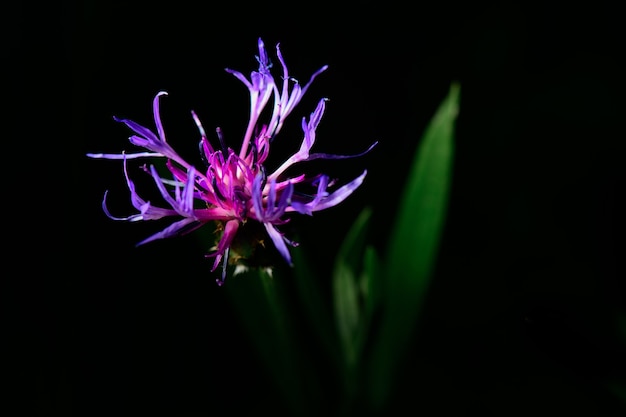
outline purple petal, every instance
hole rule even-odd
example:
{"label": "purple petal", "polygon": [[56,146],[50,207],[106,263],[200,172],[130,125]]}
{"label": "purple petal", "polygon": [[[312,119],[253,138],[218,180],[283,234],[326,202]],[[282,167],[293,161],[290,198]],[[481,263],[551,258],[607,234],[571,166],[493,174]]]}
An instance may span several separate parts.
{"label": "purple petal", "polygon": [[225,225],[223,234],[218,245],[218,247],[214,255],[216,257],[211,271],[214,271],[219,265],[220,261],[225,253],[227,248],[229,248],[235,236],[239,226],[239,222],[236,220],[229,220]]}
{"label": "purple petal", "polygon": [[176,212],[182,216],[195,218],[193,211],[193,196],[194,186],[195,170],[192,166],[188,172],[188,177],[183,192],[183,196],[181,196],[179,186],[176,187],[176,198],[172,198],[161,178],[153,165],[150,165],[150,172],[157,186],[163,197],[172,207]]}
{"label": "purple petal", "polygon": [[[159,138],[149,129],[131,120],[127,119],[121,119],[114,116],[113,119],[117,122],[124,123],[133,131],[137,134],[146,139],[151,143],[155,143],[159,142]],[[142,146],[144,145],[139,145]]]}
{"label": "purple petal", "polygon": [[328,65],[324,65],[318,70],[314,73],[312,75],[307,83],[302,89],[302,95],[304,95],[307,90],[312,83],[315,78],[320,74],[328,69]]}
{"label": "purple petal", "polygon": [[341,187],[326,197],[322,199],[315,205],[308,205],[311,211],[320,211],[334,206],[340,203],[348,197],[355,190],[361,185],[367,173],[366,169],[361,175],[349,183]]}
{"label": "purple petal", "polygon": [[142,216],[141,213],[139,213],[125,217],[117,217],[112,215],[108,209],[107,205],[106,204],[106,199],[108,194],[108,190],[106,190],[104,195],[103,200],[101,204],[104,212],[106,216],[113,220],[129,221],[133,221],[142,220]]}
{"label": "purple petal", "polygon": [[151,204],[140,197],[136,191],[134,183],[130,178],[128,174],[126,159],[124,159],[123,169],[128,188],[131,194],[131,203],[133,207],[140,211],[140,216],[138,213],[137,217],[132,216],[128,220],[132,221],[141,220],[156,220],[163,217],[175,215],[177,211],[152,206]]}
{"label": "purple petal", "polygon": [[307,203],[303,203],[295,201],[291,203],[291,207],[296,211],[300,213],[308,215],[312,215],[313,211],[312,207],[313,208],[317,206],[322,199],[328,196],[328,194],[326,191],[329,181],[329,177],[326,175],[322,175],[319,179],[318,187],[317,192],[313,200]]}
{"label": "purple petal", "polygon": [[268,57],[268,55],[263,42],[262,38],[258,38],[258,44],[259,54],[257,57],[259,64],[259,72],[264,73],[269,73],[269,68],[271,67],[271,63]]}
{"label": "purple petal", "polygon": [[361,185],[367,173],[366,169],[362,174],[349,183],[341,187],[326,198],[315,207],[313,211],[323,210],[332,207],[346,199],[349,195]]}
{"label": "purple petal", "polygon": [[362,156],[366,154],[372,150],[378,143],[378,141],[376,141],[366,150],[358,154],[350,155],[340,155],[320,153],[310,154],[306,161],[310,161],[316,159],[346,159],[358,157]]}
{"label": "purple petal", "polygon": [[164,155],[160,153],[146,152],[142,152],[140,153],[133,153],[129,154],[127,153],[115,154],[93,153],[87,153],[86,156],[97,159],[133,159],[145,157],[164,157]]}
{"label": "purple petal", "polygon": [[318,103],[317,107],[316,108],[312,114],[311,113],[309,124],[309,129],[315,130],[319,124],[320,122],[325,109],[325,104],[327,100],[328,99],[322,98]]}
{"label": "purple petal", "polygon": [[287,186],[283,191],[276,211],[277,217],[279,217],[283,215],[286,209],[290,204],[292,196],[294,191],[294,187],[293,183],[289,182]]}
{"label": "purple petal", "polygon": [[315,133],[324,112],[326,99],[321,99],[318,104],[314,112],[310,116],[308,123],[306,123],[303,117],[302,124],[302,128],[304,132],[304,139],[301,145],[299,152],[301,158],[304,159],[308,158],[309,152],[315,141]]}
{"label": "purple petal", "polygon": [[266,205],[268,214],[273,208],[274,208],[276,195],[276,181],[271,181]]}
{"label": "purple petal", "polygon": [[[285,116],[288,115],[291,110],[297,105],[301,98],[307,90],[317,76],[328,69],[328,65],[324,65],[314,73],[312,75],[309,80],[301,90],[297,96],[296,95],[297,100],[290,101],[287,107]],[[287,73],[287,67],[284,59],[280,50],[279,44],[276,48],[278,58],[282,65],[284,70],[285,76]]]}
{"label": "purple petal", "polygon": [[193,209],[194,205],[193,203],[195,187],[195,168],[191,167],[187,174],[187,181],[184,187],[183,192],[180,203],[182,211],[186,213],[193,213]]}
{"label": "purple petal", "polygon": [[159,106],[160,96],[167,95],[167,92],[162,91],[157,94],[153,100],[153,112],[155,123],[160,140],[165,143],[166,141],[163,126],[161,121],[160,116]]}
{"label": "purple petal", "polygon": [[262,201],[263,197],[262,192],[261,185],[263,178],[261,174],[258,174],[255,178],[253,182],[252,191],[252,200],[254,209],[256,213],[259,218],[263,216],[263,210]]}
{"label": "purple petal", "polygon": [[266,229],[275,246],[279,252],[287,262],[290,266],[293,265],[288,248],[282,235],[271,223],[263,223]]}
{"label": "purple petal", "polygon": [[136,246],[140,246],[149,242],[156,240],[178,236],[186,234],[198,228],[204,224],[199,222],[192,218],[185,218],[181,220],[172,224],[161,231],[145,239],[137,244]]}
{"label": "purple petal", "polygon": [[227,68],[224,70],[236,77],[245,84],[248,89],[252,90],[253,88],[252,84],[246,78],[241,72],[233,70]]}

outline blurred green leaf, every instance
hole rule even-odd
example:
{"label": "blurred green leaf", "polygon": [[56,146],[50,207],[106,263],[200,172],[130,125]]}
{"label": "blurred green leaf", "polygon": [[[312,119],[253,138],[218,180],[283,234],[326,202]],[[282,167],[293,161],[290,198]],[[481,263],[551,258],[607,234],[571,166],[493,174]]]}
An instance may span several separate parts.
{"label": "blurred green leaf", "polygon": [[390,392],[399,361],[404,355],[416,323],[436,260],[440,238],[444,226],[453,165],[454,127],[459,105],[460,86],[454,83],[424,132],[408,177],[388,244],[383,273],[385,286],[381,325],[373,346],[369,376],[370,398],[374,407],[379,408],[383,406]]}
{"label": "blurred green leaf", "polygon": [[336,366],[341,362],[339,349],[340,349],[333,326],[333,317],[331,312],[328,307],[328,301],[323,295],[319,286],[320,280],[306,255],[303,250],[294,250],[292,254],[294,267],[295,284],[302,310],[308,319],[317,338]]}
{"label": "blurred green leaf", "polygon": [[[293,306],[288,301],[288,293],[283,280],[288,278],[275,269],[273,277],[263,270],[251,270],[235,276],[229,277],[225,285],[255,348],[262,363],[267,367],[268,375],[272,375],[278,389],[277,401],[285,401],[297,415],[315,416],[319,414],[314,405],[319,391],[318,377],[306,355],[304,347],[298,342],[298,324],[294,324],[290,319]],[[307,375],[306,379],[300,376]]]}
{"label": "blurred green leaf", "polygon": [[371,208],[365,208],[357,218],[348,232],[340,248],[336,258],[333,274],[333,292],[336,320],[336,324],[344,355],[344,359],[349,368],[357,364],[360,348],[361,334],[364,330],[362,327],[364,318],[363,311],[364,286],[362,282],[369,284],[371,272],[367,270],[364,256],[367,227],[371,214]]}
{"label": "blurred green leaf", "polygon": [[[369,245],[365,248],[363,263],[364,261],[363,273],[361,274],[360,285],[364,300],[364,309],[362,322],[362,326],[369,332],[369,327],[373,316],[379,304],[382,297],[382,291],[380,279],[380,261],[376,251],[373,246]],[[363,333],[363,339],[360,343],[365,343],[367,334]]]}
{"label": "blurred green leaf", "polygon": [[336,314],[336,321],[345,360],[348,364],[353,365],[356,360],[355,344],[357,331],[359,322],[359,296],[355,273],[346,263],[341,262],[335,267],[333,285],[334,302]]}

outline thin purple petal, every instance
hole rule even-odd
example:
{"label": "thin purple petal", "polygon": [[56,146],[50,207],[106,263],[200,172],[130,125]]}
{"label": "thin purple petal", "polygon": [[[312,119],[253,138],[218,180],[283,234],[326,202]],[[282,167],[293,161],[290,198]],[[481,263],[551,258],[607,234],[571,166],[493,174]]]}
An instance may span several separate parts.
{"label": "thin purple petal", "polygon": [[284,239],[281,233],[270,223],[263,223],[267,231],[275,246],[279,252],[291,267],[292,264],[293,266],[290,254]]}
{"label": "thin purple petal", "polygon": [[[143,137],[153,144],[159,142],[159,138],[149,129],[129,119],[121,119],[114,116],[113,119],[117,122],[124,123],[133,131],[137,134]],[[139,145],[142,146],[144,145]]]}
{"label": "thin purple petal", "polygon": [[167,95],[167,92],[162,91],[157,94],[153,100],[153,112],[155,124],[157,128],[158,135],[161,141],[165,144],[166,140],[165,135],[162,123],[161,121],[159,108],[160,96]]}
{"label": "thin purple petal", "polygon": [[357,154],[351,155],[342,155],[330,154],[320,153],[310,154],[306,161],[309,161],[317,159],[346,159],[364,156],[366,154],[370,152],[378,143],[376,140],[369,148],[362,152]]}
{"label": "thin purple petal", "polygon": [[137,244],[136,246],[140,246],[149,242],[153,241],[177,236],[181,236],[197,229],[203,225],[199,222],[192,218],[185,218],[181,220],[172,224],[161,231],[145,239]]}
{"label": "thin purple petal", "polygon": [[225,71],[233,75],[245,84],[248,89],[252,90],[253,86],[241,72],[233,70],[226,68]]}
{"label": "thin purple petal", "polygon": [[341,187],[331,194],[324,198],[315,205],[309,205],[310,211],[320,211],[334,206],[340,203],[346,199],[349,195],[361,185],[367,173],[366,169],[361,175],[349,183]]}
{"label": "thin purple petal", "polygon": [[130,154],[126,153],[116,154],[94,153],[89,153],[85,155],[89,157],[96,159],[133,159],[147,157],[162,157],[166,156],[160,153],[146,152],[139,153],[132,153]]}
{"label": "thin purple petal", "polygon": [[152,206],[151,204],[140,197],[136,191],[134,183],[129,177],[127,168],[126,159],[124,159],[123,169],[128,188],[131,194],[131,203],[133,207],[140,211],[140,215],[129,220],[133,221],[140,220],[156,220],[168,216],[176,215],[176,211]]}
{"label": "thin purple petal", "polygon": [[215,260],[211,271],[214,271],[218,267],[223,256],[226,251],[230,246],[235,236],[239,226],[239,222],[236,220],[231,220],[226,223],[224,227],[224,231],[217,248],[213,256],[215,256]]}

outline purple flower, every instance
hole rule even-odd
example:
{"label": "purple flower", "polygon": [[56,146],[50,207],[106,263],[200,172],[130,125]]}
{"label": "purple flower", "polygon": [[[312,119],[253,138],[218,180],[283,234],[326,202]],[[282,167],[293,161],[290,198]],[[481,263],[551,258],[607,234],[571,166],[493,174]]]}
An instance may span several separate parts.
{"label": "purple flower", "polygon": [[[341,159],[363,155],[374,147],[376,143],[358,155],[335,155],[310,152],[315,142],[317,128],[326,109],[326,99],[321,99],[310,117],[302,119],[303,140],[299,150],[271,173],[267,173],[264,164],[269,154],[271,142],[281,130],[285,120],[299,102],[315,78],[328,67],[319,68],[303,87],[289,75],[284,59],[277,44],[276,53],[283,70],[278,85],[270,72],[271,65],[263,41],[258,39],[258,70],[251,73],[249,79],[237,71],[225,69],[243,82],[250,92],[250,117],[239,152],[224,146],[220,129],[215,129],[220,145],[219,149],[213,148],[197,115],[191,112],[200,134],[200,149],[206,166],[199,170],[186,161],[167,143],[160,115],[159,104],[164,92],[159,92],[153,99],[153,109],[156,132],[128,119],[113,119],[128,126],[133,133],[129,139],[132,144],[147,150],[142,152],[114,154],[87,154],[91,158],[121,159],[132,205],[138,212],[126,217],[114,217],[106,207],[106,192],[102,204],[105,214],[113,220],[136,221],[154,220],[169,217],[175,219],[168,227],[142,241],[138,245],[160,239],[186,234],[208,223],[216,224],[221,234],[208,256],[214,258],[212,272],[222,265],[222,275],[216,281],[221,285],[225,280],[227,265],[231,263],[242,267],[251,255],[241,247],[256,248],[264,245],[264,238],[244,231],[258,224],[270,239],[280,255],[291,265],[292,261],[288,247],[298,245],[285,237],[279,227],[289,221],[289,213],[295,212],[308,215],[338,205],[361,185],[367,172],[331,192],[332,182],[327,175],[286,177],[285,171],[297,163],[317,159]],[[140,197],[128,173],[127,165],[131,158],[165,158],[171,179],[164,179],[153,165],[144,166],[144,171],[151,176],[167,207],[158,207]],[[271,98],[274,105],[266,125],[258,121]],[[306,186],[312,187],[304,192],[295,190]],[[239,235],[243,241],[236,243]]]}

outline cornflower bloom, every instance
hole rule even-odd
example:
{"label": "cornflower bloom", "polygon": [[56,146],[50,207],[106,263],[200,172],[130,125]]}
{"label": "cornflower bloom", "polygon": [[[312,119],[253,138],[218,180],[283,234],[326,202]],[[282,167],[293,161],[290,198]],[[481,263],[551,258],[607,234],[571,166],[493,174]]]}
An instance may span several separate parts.
{"label": "cornflower bloom", "polygon": [[[228,263],[238,265],[234,273],[247,268],[246,263],[258,246],[264,246],[264,239],[244,230],[251,223],[262,225],[277,250],[288,264],[293,264],[288,246],[298,246],[280,231],[279,227],[289,222],[288,213],[295,212],[307,215],[332,207],[343,201],[361,185],[366,175],[367,170],[351,181],[331,192],[333,181],[325,174],[308,177],[303,174],[293,177],[285,177],[284,172],[296,163],[318,159],[342,159],[363,155],[376,146],[376,141],[364,152],[354,155],[335,155],[310,152],[316,138],[316,130],[325,111],[327,99],[321,99],[308,119],[302,118],[303,141],[298,151],[271,173],[267,174],[264,163],[268,157],[272,141],[281,130],[285,120],[302,98],[315,78],[328,68],[323,66],[312,75],[304,87],[290,76],[278,44],[275,51],[282,68],[282,75],[278,84],[270,72],[271,65],[263,41],[258,38],[258,71],[252,71],[249,80],[239,71],[225,69],[245,84],[250,94],[250,117],[239,152],[225,146],[220,128],[215,129],[220,146],[217,150],[212,146],[197,115],[191,112],[200,135],[200,151],[206,165],[202,171],[184,160],[167,142],[160,115],[159,104],[166,92],[160,92],[153,98],[153,110],[156,132],[131,120],[114,117],[115,121],[123,123],[133,132],[129,139],[131,144],[144,148],[147,152],[112,154],[87,154],[90,158],[121,159],[132,205],[138,212],[126,217],[114,217],[107,208],[105,193],[102,205],[105,215],[114,220],[133,221],[146,221],[170,217],[178,219],[164,229],[140,242],[136,246],[160,239],[184,235],[208,223],[214,223],[221,234],[207,256],[215,258],[211,271],[215,271],[221,264],[222,274],[216,281],[221,286],[225,281]],[[128,159],[162,157],[173,179],[164,179],[153,165],[142,167],[152,178],[168,207],[159,207],[139,196],[128,172]],[[269,122],[260,125],[259,118],[272,97],[273,105]],[[311,192],[304,193],[295,189],[306,185],[312,187]]]}

